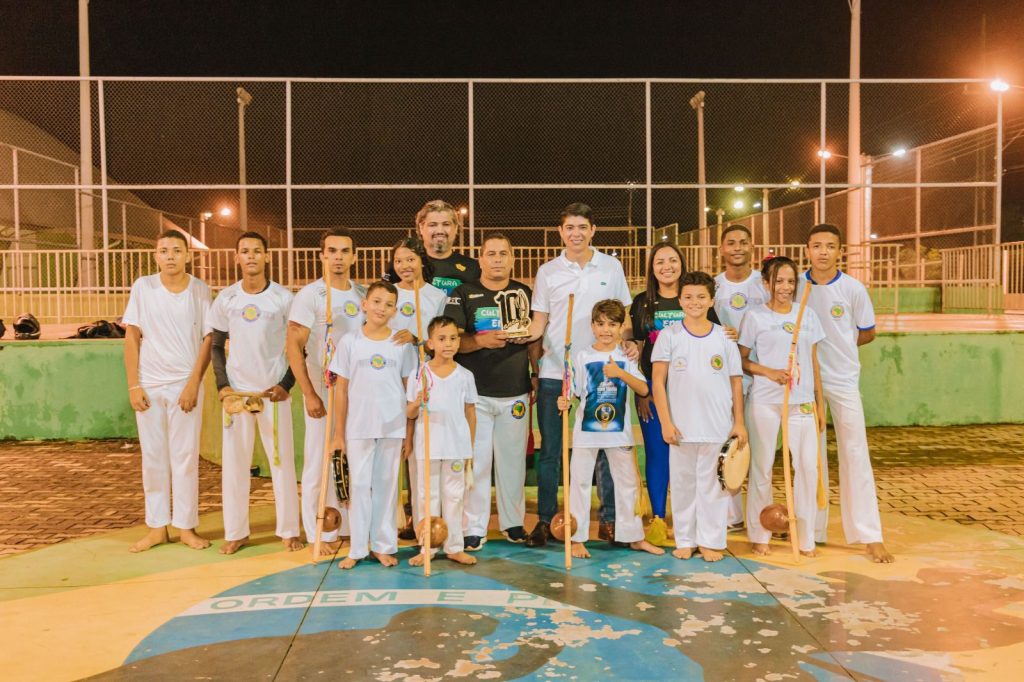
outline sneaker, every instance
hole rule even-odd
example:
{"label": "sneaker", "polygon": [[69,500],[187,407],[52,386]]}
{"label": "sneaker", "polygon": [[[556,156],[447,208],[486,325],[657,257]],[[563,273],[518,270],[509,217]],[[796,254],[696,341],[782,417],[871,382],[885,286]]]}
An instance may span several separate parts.
{"label": "sneaker", "polygon": [[[399,530],[398,534],[398,538],[402,540],[416,540],[416,535],[415,530],[411,521],[406,525],[406,526]],[[409,517],[411,520],[411,515]]]}
{"label": "sneaker", "polygon": [[727,532],[740,532],[745,530],[745,521],[740,521],[735,523],[727,525]]}
{"label": "sneaker", "polygon": [[486,538],[475,536],[468,536],[464,537],[464,550],[472,552],[479,551],[486,542]]}
{"label": "sneaker", "polygon": [[529,547],[542,547],[546,545],[548,540],[552,537],[550,531],[550,525],[548,522],[538,521],[530,535],[526,539],[526,545]]}
{"label": "sneaker", "polygon": [[615,526],[614,522],[603,521],[599,523],[599,530],[598,535],[600,540],[611,542],[614,541],[615,531]]}
{"label": "sneaker", "polygon": [[526,542],[527,538],[527,534],[522,526],[514,526],[516,527],[511,527],[502,531],[502,534],[508,542],[519,544]]}

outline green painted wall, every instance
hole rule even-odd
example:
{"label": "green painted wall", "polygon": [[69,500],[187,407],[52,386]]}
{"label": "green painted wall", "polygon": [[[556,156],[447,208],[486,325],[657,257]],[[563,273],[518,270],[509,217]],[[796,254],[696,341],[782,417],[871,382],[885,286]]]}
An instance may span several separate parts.
{"label": "green painted wall", "polygon": [[[900,313],[928,313],[941,312],[941,287],[898,287],[898,305]],[[870,297],[875,308],[880,311],[892,312],[896,307],[897,289],[893,288],[874,288],[869,290]]]}

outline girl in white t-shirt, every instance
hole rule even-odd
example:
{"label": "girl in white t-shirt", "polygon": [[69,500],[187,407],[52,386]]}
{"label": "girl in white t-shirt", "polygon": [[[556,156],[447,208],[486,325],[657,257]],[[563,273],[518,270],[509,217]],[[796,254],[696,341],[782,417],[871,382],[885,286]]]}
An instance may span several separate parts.
{"label": "girl in white t-shirt", "polygon": [[[447,558],[460,564],[473,565],[477,560],[464,551],[462,523],[466,476],[465,468],[472,459],[476,425],[475,405],[477,394],[473,374],[453,360],[461,342],[456,320],[440,315],[429,322],[427,346],[433,353],[433,358],[421,367],[421,375],[408,383],[406,416],[416,421],[413,444],[406,443],[418,461],[413,486],[421,492],[424,488],[424,469],[425,449],[424,419],[429,415],[430,432],[429,453],[431,462],[430,483],[430,516],[442,516],[448,527],[444,548]],[[422,565],[424,557],[422,550],[409,561],[412,566]],[[426,386],[426,412],[421,412],[424,382]],[[417,526],[422,512],[414,510]],[[490,485],[489,481],[481,481],[480,485]]]}
{"label": "girl in white t-shirt", "polygon": [[762,277],[770,298],[766,306],[749,311],[742,322],[739,342],[744,371],[754,377],[750,392],[750,431],[751,453],[747,503],[747,533],[754,553],[763,556],[769,554],[770,531],[761,526],[760,513],[772,500],[772,471],[783,408],[784,386],[789,382],[788,437],[794,469],[794,507],[800,551],[807,556],[815,556],[814,525],[816,511],[817,459],[818,432],[823,431],[825,414],[816,346],[825,336],[818,317],[808,305],[805,309],[800,324],[795,365],[792,373],[787,373],[788,359],[799,312],[793,301],[797,287],[797,267],[790,258],[776,257],[764,263]]}
{"label": "girl in white t-shirt", "polygon": [[396,285],[398,291],[397,312],[390,324],[395,333],[394,342],[399,343],[415,342],[424,336],[423,331],[416,329],[417,320],[416,309],[416,289],[419,288],[420,305],[422,309],[420,319],[425,324],[436,317],[443,315],[447,300],[447,296],[444,291],[428,283],[433,277],[432,267],[421,241],[414,237],[401,240],[392,250],[391,264],[387,274],[387,279]]}

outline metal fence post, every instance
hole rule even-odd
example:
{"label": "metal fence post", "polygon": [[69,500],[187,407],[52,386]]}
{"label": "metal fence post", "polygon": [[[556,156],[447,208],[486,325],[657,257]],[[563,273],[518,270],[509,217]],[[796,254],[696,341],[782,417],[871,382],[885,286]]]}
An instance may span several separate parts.
{"label": "metal fence post", "polygon": [[[815,223],[823,223],[826,219],[826,159],[824,154],[820,154],[819,171],[819,180],[820,184],[819,199],[819,207],[816,213]],[[820,143],[819,150],[824,151],[826,147],[826,132],[827,118],[826,95],[827,85],[823,80],[820,84]]]}

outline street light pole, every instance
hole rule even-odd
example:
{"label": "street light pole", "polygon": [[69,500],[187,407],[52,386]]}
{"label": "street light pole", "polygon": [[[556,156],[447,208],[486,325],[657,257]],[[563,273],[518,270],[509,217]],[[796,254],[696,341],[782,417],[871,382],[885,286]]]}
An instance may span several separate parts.
{"label": "street light pole", "polygon": [[239,202],[239,226],[243,232],[247,230],[247,203],[246,176],[245,135],[245,108],[252,102],[252,96],[242,87],[238,87],[236,91],[238,107],[239,162],[239,183],[240,187]]}
{"label": "street light pole", "polygon": [[706,194],[705,142],[704,137],[704,113],[705,91],[699,91],[690,100],[690,105],[697,113],[698,137],[698,168],[699,198],[698,212],[699,220],[698,224],[701,231],[700,238],[702,244],[706,243],[705,229],[706,225],[705,206],[707,205]]}
{"label": "street light pole", "polygon": [[[861,165],[861,141],[860,50],[861,0],[849,0],[851,16],[850,35],[850,75],[848,113],[848,141],[847,156],[848,182],[849,188],[847,194],[847,244],[856,248],[865,242],[863,204],[863,193],[859,186],[862,180]],[[866,267],[863,272],[868,272]]]}

